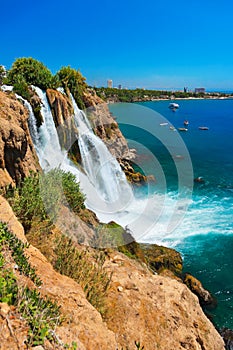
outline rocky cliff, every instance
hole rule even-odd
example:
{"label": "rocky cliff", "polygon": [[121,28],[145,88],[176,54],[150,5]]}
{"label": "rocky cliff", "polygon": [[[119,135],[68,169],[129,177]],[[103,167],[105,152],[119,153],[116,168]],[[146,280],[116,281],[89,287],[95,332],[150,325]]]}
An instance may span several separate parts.
{"label": "rocky cliff", "polygon": [[0,92],[0,187],[9,185],[10,184],[14,185],[20,182],[20,180],[29,175],[30,171],[38,171],[40,168],[36,153],[34,149],[29,130],[27,121],[29,116],[27,110],[20,101],[18,101],[13,93]]}
{"label": "rocky cliff", "polygon": [[[140,173],[135,171],[132,165],[135,158],[135,150],[129,149],[127,142],[121,132],[117,123],[114,119],[110,112],[107,104],[102,99],[98,97],[92,89],[88,89],[84,94],[84,101],[86,108],[85,112],[89,120],[96,135],[102,139],[112,155],[118,160],[129,181],[138,184],[147,181],[146,177]],[[70,155],[79,163],[81,163],[81,159],[79,147],[76,138],[78,131],[75,127],[72,122],[73,108],[69,97],[61,92],[50,89],[46,91],[47,96],[53,115],[55,124],[58,128],[61,143],[70,150]],[[152,177],[150,180],[154,180]]]}
{"label": "rocky cliff", "polygon": [[[42,296],[49,296],[60,305],[63,318],[62,324],[56,328],[56,335],[57,343],[55,347],[49,341],[45,343],[44,349],[64,349],[64,344],[70,344],[75,340],[78,349],[89,350],[97,349],[104,350],[135,350],[135,341],[140,343],[147,350],[167,349],[172,350],[182,349],[199,350],[224,350],[223,340],[203,313],[197,297],[183,284],[181,280],[155,274],[139,261],[130,259],[124,255],[113,250],[106,251],[104,269],[111,278],[105,301],[106,311],[103,317],[88,301],[81,286],[75,281],[56,272],[43,254],[35,246],[31,245],[25,250],[28,258],[42,282],[42,286],[38,289]],[[27,124],[28,114],[27,109],[15,98],[14,94],[0,92],[0,186],[17,184],[31,171],[40,171],[37,157],[32,143]],[[28,334],[28,326],[14,307],[9,307],[4,303],[0,303],[0,347],[5,350],[23,349],[28,347],[24,344]],[[98,133],[97,119],[100,118],[102,127],[99,132],[105,142],[108,138],[106,125],[114,124],[112,139],[112,145],[117,142],[116,155],[123,157],[129,152],[128,147],[116,124],[105,105],[103,109],[98,104],[97,97],[89,93],[86,97],[86,105],[90,105],[90,118]],[[56,125],[61,125],[69,118],[72,108],[69,99],[59,92],[48,89],[47,94],[52,108]],[[0,197],[0,221],[6,222],[10,230],[23,242],[27,242],[22,225],[18,221],[6,200]],[[82,213],[90,222],[80,224],[79,233],[84,236],[93,235],[95,226],[99,224],[90,213]],[[13,270],[19,284],[32,284],[29,280],[24,278],[15,268],[15,264],[6,254],[9,269]],[[151,261],[151,266],[160,269],[161,255],[159,259],[147,249],[145,257]],[[162,261],[171,266],[169,258],[163,252]],[[177,263],[173,266],[175,273],[180,267],[180,259],[176,256]],[[45,244],[45,232],[40,240]],[[53,240],[49,232],[48,245]],[[67,134],[63,133],[60,137],[66,139]]]}
{"label": "rocky cliff", "polygon": [[[139,342],[147,350],[167,349],[172,350],[224,350],[223,340],[214,327],[204,314],[196,296],[183,284],[173,279],[153,274],[145,267],[135,260],[130,259],[120,253],[109,251],[106,256],[105,269],[112,276],[106,299],[107,310],[104,320],[101,315],[87,300],[80,286],[73,280],[57,273],[43,255],[31,245],[25,250],[30,262],[42,282],[40,289],[42,295],[50,297],[61,305],[61,310],[64,320],[62,324],[56,327],[56,338],[60,340],[55,349],[62,349],[61,344],[70,344],[74,340],[80,350],[117,350],[124,349],[135,350],[135,341]],[[25,349],[24,341],[27,335],[27,328],[15,310],[5,304],[0,304],[0,326],[5,331],[1,333],[1,349]],[[15,235],[21,240],[26,241],[23,228],[14,215],[7,201],[0,196],[0,221],[4,221]],[[44,349],[54,349],[49,342],[44,344]],[[23,279],[22,275],[16,272],[18,280]],[[10,268],[14,269],[13,263]]]}

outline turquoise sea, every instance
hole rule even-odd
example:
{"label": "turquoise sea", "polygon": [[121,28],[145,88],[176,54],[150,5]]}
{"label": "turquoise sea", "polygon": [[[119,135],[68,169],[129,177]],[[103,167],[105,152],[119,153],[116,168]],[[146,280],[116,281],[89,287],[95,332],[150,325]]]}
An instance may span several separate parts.
{"label": "turquoise sea", "polygon": [[[173,155],[166,145],[155,136],[160,134],[167,135],[168,144],[170,142],[172,133],[179,134],[188,150],[193,168],[193,178],[202,177],[204,181],[199,183],[193,182],[193,190],[189,206],[183,220],[176,231],[167,237],[161,239],[160,243],[173,247],[182,254],[184,262],[184,271],[189,272],[201,280],[204,286],[217,298],[218,304],[217,309],[207,311],[218,328],[227,327],[233,329],[233,99],[227,100],[178,100],[174,102],[179,103],[179,109],[174,112],[167,107],[171,101],[161,101],[138,103],[139,113],[135,112],[135,104],[132,109],[130,104],[125,103],[110,105],[110,109],[118,122],[122,131],[130,146],[137,149],[140,160],[140,167],[148,173],[152,173],[157,179],[156,183],[152,186],[154,191],[160,193],[165,190],[163,177],[158,175],[152,166],[152,157],[156,157],[166,180],[166,191],[172,199],[178,188],[178,178],[176,166],[172,160],[174,155],[180,162],[184,161],[182,148],[175,150]],[[171,124],[174,128],[183,127],[184,119],[189,121],[188,132],[174,131],[170,129]],[[147,196],[147,190],[144,186],[137,190],[141,196]],[[166,119],[158,121],[155,111],[160,114]],[[199,130],[198,126],[208,126],[209,130]],[[148,240],[153,243],[153,236]],[[143,129],[145,124],[147,130]]]}

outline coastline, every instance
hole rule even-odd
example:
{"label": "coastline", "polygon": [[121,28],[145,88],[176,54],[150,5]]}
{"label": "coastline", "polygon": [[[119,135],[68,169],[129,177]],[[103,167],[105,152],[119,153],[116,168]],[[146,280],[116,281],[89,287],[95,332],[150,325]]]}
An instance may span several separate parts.
{"label": "coastline", "polygon": [[[232,100],[233,98],[233,96],[224,96],[220,97],[214,96],[209,96],[207,97],[184,97],[166,98],[152,98],[146,99],[148,98],[143,98],[132,101],[125,101],[123,102],[129,103],[142,102],[151,102],[168,101],[187,100]],[[108,104],[121,103],[122,101],[118,100],[114,100],[110,98],[111,99],[107,99],[106,102]]]}

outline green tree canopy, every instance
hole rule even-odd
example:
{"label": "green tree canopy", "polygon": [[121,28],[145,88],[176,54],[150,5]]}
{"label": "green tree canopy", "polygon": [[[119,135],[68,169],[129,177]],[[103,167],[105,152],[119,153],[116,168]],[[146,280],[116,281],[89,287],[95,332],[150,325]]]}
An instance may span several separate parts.
{"label": "green tree canopy", "polygon": [[54,83],[54,78],[52,74],[48,68],[41,62],[30,57],[28,58],[18,58],[13,64],[7,75],[6,82],[8,84],[12,84],[12,85],[24,82],[29,85],[34,85],[39,87],[45,90],[50,87],[53,87]]}
{"label": "green tree canopy", "polygon": [[82,75],[79,70],[75,70],[69,66],[65,67],[62,67],[57,73],[55,77],[57,81],[59,81],[60,86],[62,86],[65,90],[68,88],[72,94],[79,108],[84,109],[85,105],[83,99],[83,94],[87,87],[87,85],[85,81],[86,80]]}

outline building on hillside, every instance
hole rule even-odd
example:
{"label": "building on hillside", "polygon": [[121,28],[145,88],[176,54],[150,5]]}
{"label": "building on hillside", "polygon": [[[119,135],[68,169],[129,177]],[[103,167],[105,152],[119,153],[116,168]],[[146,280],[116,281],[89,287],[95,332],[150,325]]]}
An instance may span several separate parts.
{"label": "building on hillside", "polygon": [[107,79],[107,86],[108,88],[112,88],[113,86],[113,82],[110,78],[108,81]]}
{"label": "building on hillside", "polygon": [[194,92],[197,93],[205,93],[205,88],[195,88]]}

